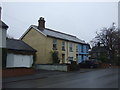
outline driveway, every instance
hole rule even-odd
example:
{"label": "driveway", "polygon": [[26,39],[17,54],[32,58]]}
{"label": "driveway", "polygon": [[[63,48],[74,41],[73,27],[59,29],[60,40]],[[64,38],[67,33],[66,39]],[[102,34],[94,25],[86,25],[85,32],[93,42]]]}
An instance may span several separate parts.
{"label": "driveway", "polygon": [[[3,88],[118,88],[118,79],[119,79],[118,77],[119,73],[117,68],[108,68],[106,69],[94,69],[88,70],[86,69],[82,71],[81,69],[81,71],[69,72],[57,72],[55,71],[45,72],[42,74],[38,74],[37,73],[36,78],[27,78],[21,79],[14,81],[16,80],[11,81],[6,79],[6,82],[4,78],[3,80],[4,81],[3,83]],[[27,77],[31,77],[33,76],[29,76]]]}

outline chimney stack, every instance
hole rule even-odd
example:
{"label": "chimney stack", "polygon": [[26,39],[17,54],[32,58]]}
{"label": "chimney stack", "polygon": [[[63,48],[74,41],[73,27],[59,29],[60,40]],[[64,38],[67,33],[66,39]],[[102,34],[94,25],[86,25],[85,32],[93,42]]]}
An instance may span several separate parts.
{"label": "chimney stack", "polygon": [[0,21],[1,19],[1,12],[2,8],[0,6]]}
{"label": "chimney stack", "polygon": [[43,17],[39,17],[41,18],[38,20],[38,29],[44,29],[45,27],[45,21]]}

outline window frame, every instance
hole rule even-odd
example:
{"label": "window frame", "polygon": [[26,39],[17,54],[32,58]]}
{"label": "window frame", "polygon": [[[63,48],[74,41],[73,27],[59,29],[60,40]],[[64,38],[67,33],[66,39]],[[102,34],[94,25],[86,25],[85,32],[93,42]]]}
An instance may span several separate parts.
{"label": "window frame", "polygon": [[65,51],[65,41],[62,41],[62,51]]}
{"label": "window frame", "polygon": [[85,45],[81,45],[81,52],[84,53],[83,46]]}
{"label": "window frame", "polygon": [[78,52],[78,43],[76,46],[76,52]]}
{"label": "window frame", "polygon": [[69,52],[73,52],[73,45],[71,41],[69,44]]}
{"label": "window frame", "polygon": [[57,39],[53,39],[53,50],[57,50]]}

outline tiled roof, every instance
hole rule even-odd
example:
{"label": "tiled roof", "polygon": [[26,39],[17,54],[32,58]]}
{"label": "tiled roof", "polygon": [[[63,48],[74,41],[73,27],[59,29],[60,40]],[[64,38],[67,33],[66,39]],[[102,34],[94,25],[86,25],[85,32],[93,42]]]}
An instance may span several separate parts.
{"label": "tiled roof", "polygon": [[41,30],[36,27],[38,26],[32,25],[32,27],[33,27],[46,35],[50,37],[58,38],[61,39],[69,41],[72,41],[77,43],[88,44],[86,43],[84,42],[86,41],[81,40],[75,36],[68,34],[57,31],[51,29],[45,28],[46,29],[41,29]]}
{"label": "tiled roof", "polygon": [[15,39],[11,39],[7,38],[6,42],[7,48],[8,49],[22,51],[28,51],[35,52],[37,51],[30,46],[24,42],[20,40]]}

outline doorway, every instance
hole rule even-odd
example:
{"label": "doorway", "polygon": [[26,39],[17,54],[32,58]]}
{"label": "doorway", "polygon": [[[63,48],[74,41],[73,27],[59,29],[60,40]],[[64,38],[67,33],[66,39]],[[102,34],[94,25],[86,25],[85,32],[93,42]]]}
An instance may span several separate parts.
{"label": "doorway", "polygon": [[78,54],[76,54],[76,61],[78,64]]}
{"label": "doorway", "polygon": [[65,54],[62,54],[62,63],[65,63]]}

